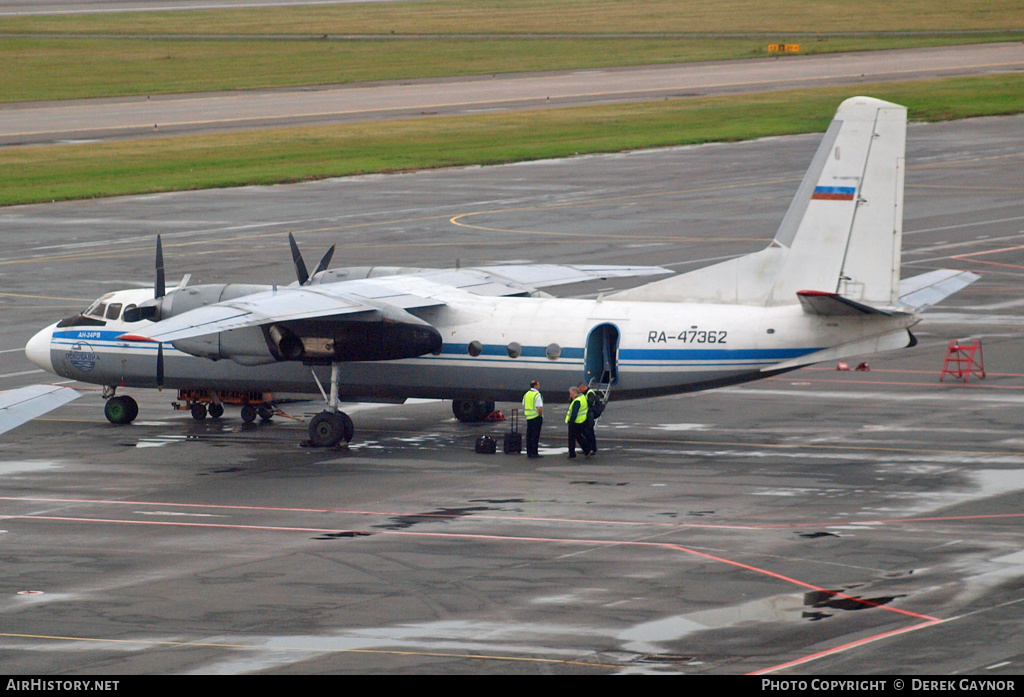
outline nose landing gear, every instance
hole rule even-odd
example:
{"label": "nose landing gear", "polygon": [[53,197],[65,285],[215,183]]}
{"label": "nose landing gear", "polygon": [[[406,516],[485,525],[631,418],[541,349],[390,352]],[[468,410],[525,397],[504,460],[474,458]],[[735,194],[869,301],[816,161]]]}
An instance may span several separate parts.
{"label": "nose landing gear", "polygon": [[113,424],[128,424],[135,420],[139,412],[139,408],[137,403],[131,396],[114,396],[111,394],[107,400],[104,407],[104,414],[108,421]]}

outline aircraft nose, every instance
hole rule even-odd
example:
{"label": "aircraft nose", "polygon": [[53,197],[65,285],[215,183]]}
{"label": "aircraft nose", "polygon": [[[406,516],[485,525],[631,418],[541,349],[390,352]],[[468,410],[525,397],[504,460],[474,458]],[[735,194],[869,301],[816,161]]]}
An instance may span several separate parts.
{"label": "aircraft nose", "polygon": [[51,344],[53,332],[53,325],[35,334],[26,345],[25,352],[28,359],[41,368],[51,373],[55,373],[51,359]]}

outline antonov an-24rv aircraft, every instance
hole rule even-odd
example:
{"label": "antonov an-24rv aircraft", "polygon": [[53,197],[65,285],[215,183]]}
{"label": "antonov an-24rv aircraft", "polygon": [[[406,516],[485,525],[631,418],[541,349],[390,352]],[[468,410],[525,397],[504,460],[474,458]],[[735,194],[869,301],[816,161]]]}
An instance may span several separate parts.
{"label": "antonov an-24rv aircraft", "polygon": [[656,267],[604,267],[513,265],[447,270],[392,268],[326,270],[330,251],[310,277],[292,239],[298,283],[283,287],[233,284],[165,287],[158,241],[156,289],[109,292],[82,313],[45,328],[26,345],[27,356],[39,366],[64,377],[105,386],[107,419],[126,424],[138,414],[137,402],[114,391],[121,388],[175,387],[196,418],[222,415],[224,402],[242,403],[244,420],[273,415],[273,393],[322,394],[327,407],[308,424],[311,443],[327,447],[352,439],[352,420],[338,409],[339,400],[401,401],[408,398],[452,398],[454,413],[463,421],[481,420],[493,407],[493,400],[518,401],[532,377],[552,386],[589,381],[602,396],[629,399],[701,390],[761,379],[814,363],[914,345],[915,314],[979,278],[968,272],[937,270],[900,281],[906,108],[872,98],[854,97],[841,104],[771,244],[759,252],[594,299],[553,298],[539,289],[591,278],[668,273]]}

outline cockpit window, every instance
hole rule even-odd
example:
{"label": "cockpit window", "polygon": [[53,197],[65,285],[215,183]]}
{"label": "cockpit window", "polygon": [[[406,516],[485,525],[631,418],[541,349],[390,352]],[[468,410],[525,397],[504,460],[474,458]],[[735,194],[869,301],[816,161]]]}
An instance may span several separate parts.
{"label": "cockpit window", "polygon": [[106,307],[105,319],[116,320],[120,316],[122,305],[122,303],[112,303]]}
{"label": "cockpit window", "polygon": [[112,296],[112,294],[106,294],[97,300],[82,313],[85,316],[90,316],[100,318],[104,318],[107,312],[107,302]]}

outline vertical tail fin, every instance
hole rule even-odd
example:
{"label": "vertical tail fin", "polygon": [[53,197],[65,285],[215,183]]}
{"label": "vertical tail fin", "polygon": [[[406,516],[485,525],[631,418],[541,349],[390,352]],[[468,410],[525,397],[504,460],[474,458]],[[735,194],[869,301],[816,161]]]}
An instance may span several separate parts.
{"label": "vertical tail fin", "polygon": [[797,290],[837,292],[854,300],[891,305],[897,300],[900,262],[906,121],[905,107],[867,97],[855,97],[842,102],[771,244],[765,250],[617,294],[615,299],[634,300],[713,302],[744,304],[773,305],[797,303]]}

